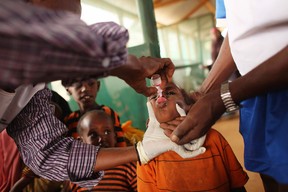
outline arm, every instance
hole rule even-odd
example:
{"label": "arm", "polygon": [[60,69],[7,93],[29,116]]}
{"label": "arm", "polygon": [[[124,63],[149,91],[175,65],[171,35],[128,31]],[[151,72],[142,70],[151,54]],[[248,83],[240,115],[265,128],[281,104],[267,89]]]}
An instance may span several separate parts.
{"label": "arm", "polygon": [[28,167],[24,167],[23,171],[22,172],[22,176],[13,186],[10,190],[10,192],[14,192],[23,191],[25,187],[31,183],[35,182],[34,181],[34,178],[38,178],[38,176],[34,174],[34,172],[30,169]]}
{"label": "arm", "polygon": [[[239,103],[244,100],[252,97],[272,91],[284,89],[287,89],[288,83],[288,76],[287,78],[288,67],[287,62],[288,64],[288,47],[286,47],[245,75],[237,79],[230,83],[230,91],[234,102]],[[172,140],[180,144],[186,143],[192,139],[194,139],[207,132],[210,128],[221,116],[225,112],[225,108],[220,96],[220,87],[216,85],[217,89],[211,91],[196,102],[196,103],[190,110],[186,118],[175,130],[172,134],[171,137]],[[203,114],[207,114],[204,117]]]}
{"label": "arm", "polygon": [[228,34],[227,35],[224,40],[219,53],[218,57],[213,65],[213,66],[207,77],[202,84],[199,90],[200,93],[204,94],[219,87],[221,83],[227,80],[237,68],[232,57],[230,50]]}
{"label": "arm", "polygon": [[171,81],[174,70],[174,66],[171,61],[151,59],[152,63],[144,63],[142,58],[138,60],[135,56],[128,56],[126,45],[129,37],[127,30],[123,27],[111,22],[93,24],[95,25],[88,26],[83,22],[77,16],[67,12],[53,11],[33,6],[19,2],[9,1],[0,1],[0,54],[6,57],[1,57],[0,72],[6,76],[0,76],[0,87],[6,89],[13,89],[22,84],[31,83],[46,82],[61,79],[92,75],[96,77],[102,77],[110,74],[118,77],[124,80],[139,93],[146,95],[156,92],[155,88],[147,89],[145,78],[150,76],[160,70],[162,70],[167,79]]}
{"label": "arm", "polygon": [[10,190],[10,192],[16,192],[23,191],[25,187],[34,181],[34,178],[26,177],[21,177],[13,186]]}

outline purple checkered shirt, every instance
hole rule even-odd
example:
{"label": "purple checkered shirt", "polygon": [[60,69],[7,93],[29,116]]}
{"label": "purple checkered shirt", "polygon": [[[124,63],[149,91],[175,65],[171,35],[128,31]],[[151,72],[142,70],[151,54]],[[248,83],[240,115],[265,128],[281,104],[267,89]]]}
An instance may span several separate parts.
{"label": "purple checkered shirt", "polygon": [[[10,0],[0,0],[0,88],[15,88],[19,85],[29,83],[48,82],[53,80],[77,77],[85,75],[103,76],[111,69],[124,64],[127,58],[127,49],[128,33],[126,29],[112,22],[95,24],[89,27],[76,16],[67,12],[53,11]],[[69,179],[83,187],[89,188],[97,184],[103,173],[97,173],[93,172],[99,147],[88,145],[73,139],[65,137],[67,128],[53,116],[49,108],[50,91],[46,88],[37,92],[31,100],[8,126],[7,131],[14,139],[25,163],[37,174],[47,179],[60,181]]]}
{"label": "purple checkered shirt", "polygon": [[126,29],[112,22],[100,23],[88,26],[80,20],[78,16],[68,12],[60,11],[57,12],[23,3],[15,1],[5,0],[0,0],[0,7],[0,86],[14,88],[22,84],[30,83],[49,82],[54,80],[77,77],[80,75],[88,75],[103,76],[111,69],[125,63],[128,55],[126,45],[128,41],[128,33]]}

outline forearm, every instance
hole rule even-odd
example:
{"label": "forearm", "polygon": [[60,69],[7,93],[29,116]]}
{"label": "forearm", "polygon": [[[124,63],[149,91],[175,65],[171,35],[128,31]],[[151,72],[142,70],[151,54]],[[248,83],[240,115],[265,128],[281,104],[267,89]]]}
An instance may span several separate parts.
{"label": "forearm", "polygon": [[222,45],[218,56],[212,68],[207,77],[202,84],[199,91],[202,93],[207,93],[212,90],[219,87],[221,83],[227,80],[236,69],[236,66],[232,57],[228,40],[228,35],[227,35],[224,40]]}
{"label": "forearm", "polygon": [[88,26],[75,15],[70,13],[58,11],[57,13],[49,10],[43,9],[19,2],[9,1],[0,1],[0,52],[1,58],[0,71],[2,75],[0,79],[0,86],[6,88],[13,88],[17,87],[21,84],[44,82],[74,77],[79,77],[79,75],[86,75],[103,76],[109,70],[123,64],[126,61],[127,53],[126,45],[128,40],[128,32],[125,28],[110,22],[104,23],[100,23],[90,26]]}
{"label": "forearm", "polygon": [[130,146],[131,147],[106,148],[101,148],[98,153],[96,161],[94,168],[94,171],[98,171],[107,169],[118,166],[119,165],[138,160],[137,153],[137,152],[134,146]]}
{"label": "forearm", "polygon": [[[67,180],[68,179],[82,186],[88,187],[98,182],[102,173],[95,173],[93,170],[99,148],[95,146],[86,144],[73,138],[65,137],[67,129],[52,113],[49,109],[50,90],[44,89],[35,94],[28,104],[22,110],[7,128],[7,133],[13,138],[17,145],[22,158],[25,164],[30,167],[33,172],[42,177],[47,179],[59,181]],[[82,180],[90,180],[86,183]]]}
{"label": "forearm", "polygon": [[287,77],[288,69],[288,45],[285,48],[269,59],[245,75],[237,79],[230,83],[229,87],[233,100],[237,103],[243,100],[272,91],[275,91],[288,88],[288,75]]}

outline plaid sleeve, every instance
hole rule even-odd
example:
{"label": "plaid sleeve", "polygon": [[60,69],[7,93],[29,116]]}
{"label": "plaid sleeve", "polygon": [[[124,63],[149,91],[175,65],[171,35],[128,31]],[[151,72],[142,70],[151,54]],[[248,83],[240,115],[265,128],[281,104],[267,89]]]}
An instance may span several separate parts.
{"label": "plaid sleeve", "polygon": [[100,147],[86,144],[69,137],[65,137],[67,129],[64,124],[52,115],[52,111],[49,108],[49,100],[51,96],[50,90],[44,89],[37,92],[27,105],[10,124],[7,128],[7,132],[15,141],[17,145],[24,163],[36,174],[44,178],[52,180],[61,181],[68,179],[86,188],[90,188],[97,184],[103,175],[103,172],[94,172],[93,170],[96,160],[96,156]]}
{"label": "plaid sleeve", "polygon": [[127,50],[126,46],[129,37],[126,29],[112,22],[95,24],[96,25],[88,26],[75,15],[71,13],[63,11],[54,11],[34,6],[16,1],[2,0],[0,3],[0,74],[0,85],[17,87],[21,84],[28,83],[48,82],[54,80],[78,77],[81,75],[92,75],[96,77],[106,76],[109,70],[125,63],[127,58]]}

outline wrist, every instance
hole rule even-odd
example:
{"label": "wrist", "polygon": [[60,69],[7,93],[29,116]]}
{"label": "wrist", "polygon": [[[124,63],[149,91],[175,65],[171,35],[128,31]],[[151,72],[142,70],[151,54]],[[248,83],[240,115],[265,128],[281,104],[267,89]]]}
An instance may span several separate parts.
{"label": "wrist", "polygon": [[229,88],[229,82],[226,82],[221,84],[221,90],[220,95],[221,93],[221,98],[226,109],[226,112],[231,112],[235,111],[239,109],[239,107],[234,101],[232,98]]}

